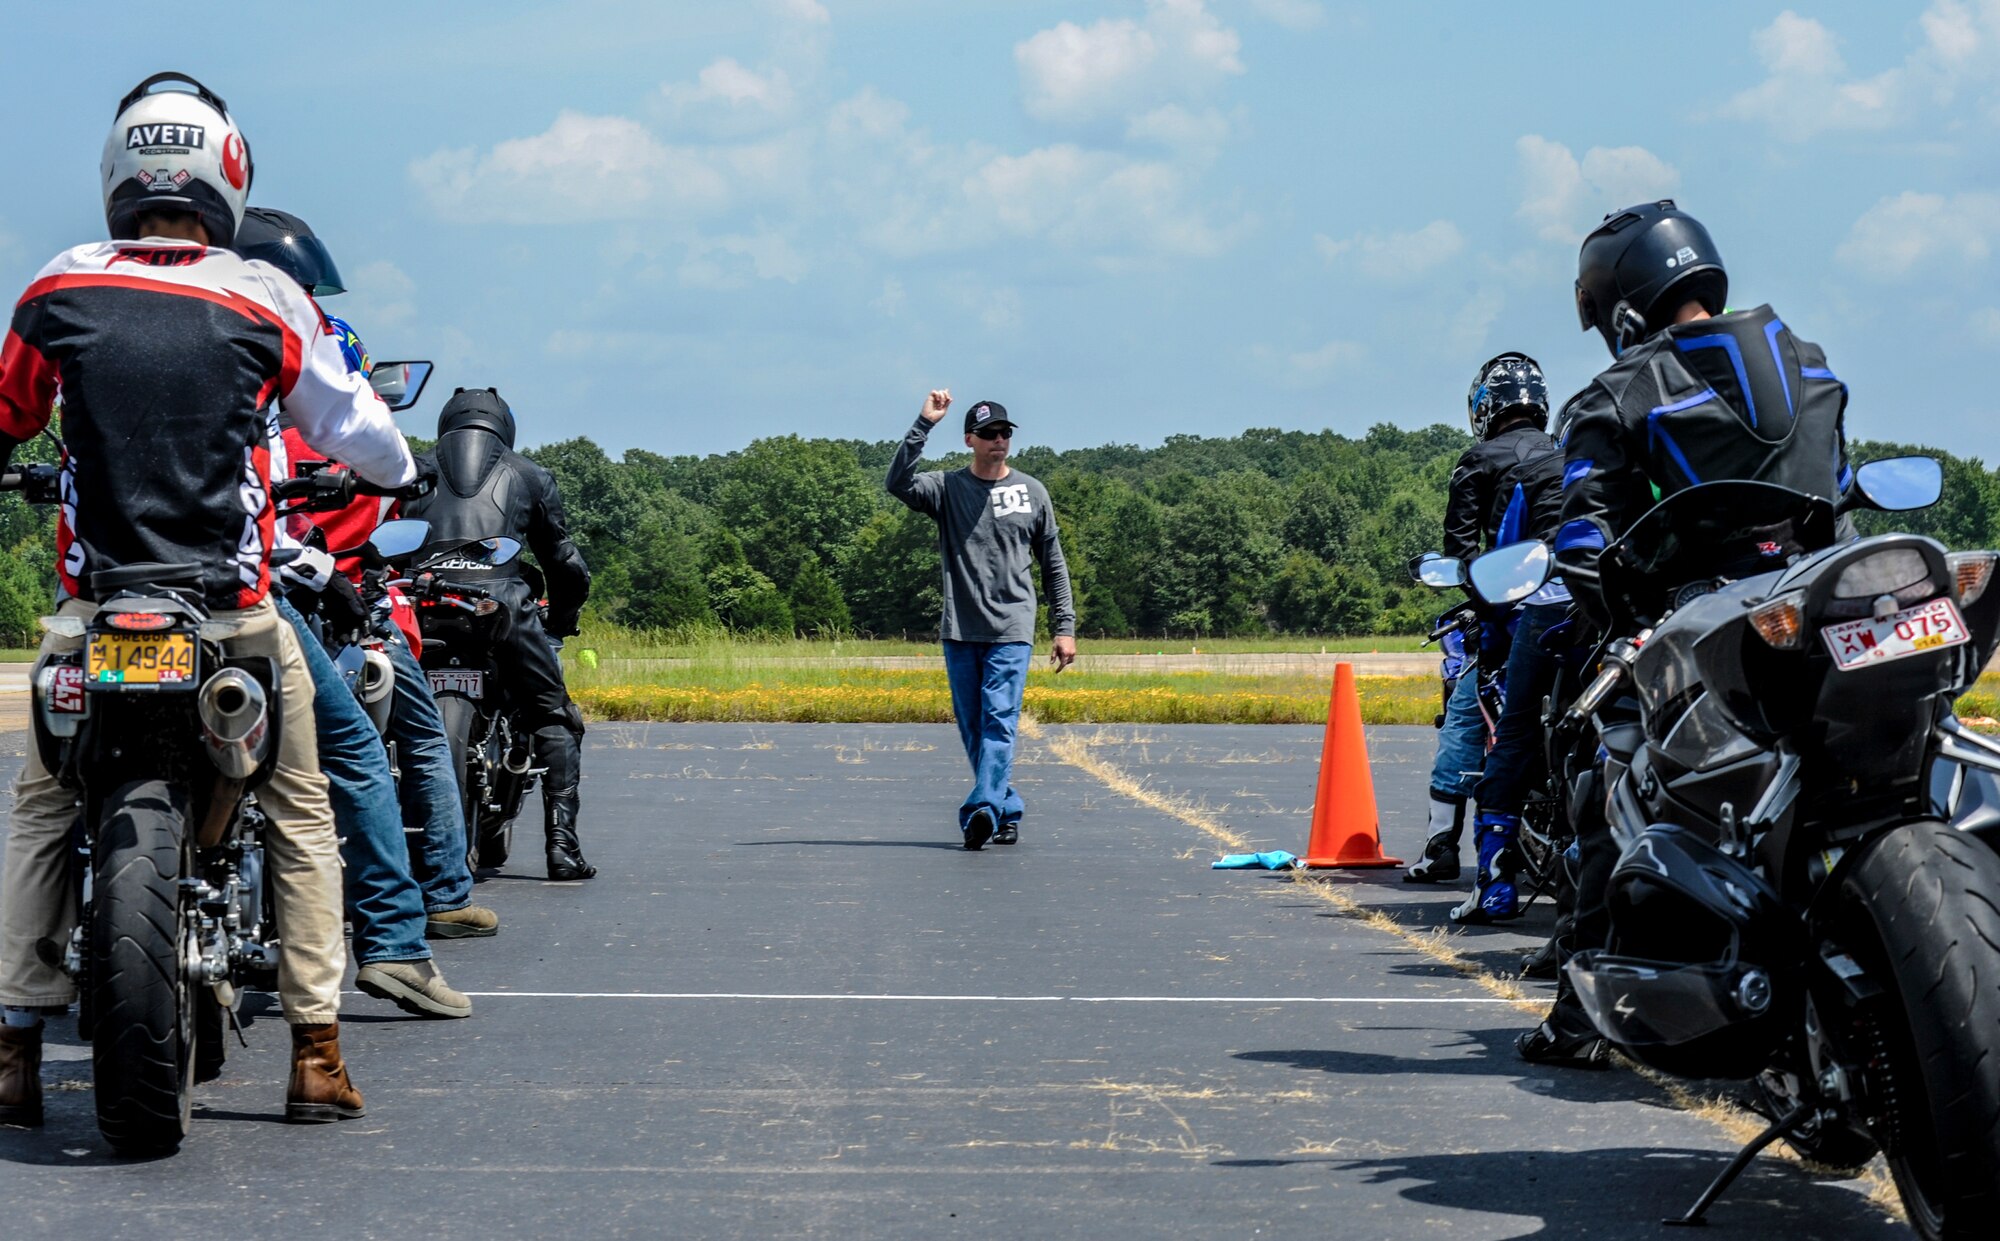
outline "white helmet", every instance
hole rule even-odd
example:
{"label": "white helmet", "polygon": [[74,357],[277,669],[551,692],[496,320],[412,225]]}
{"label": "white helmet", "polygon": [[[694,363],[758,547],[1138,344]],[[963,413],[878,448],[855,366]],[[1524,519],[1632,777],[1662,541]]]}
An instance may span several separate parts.
{"label": "white helmet", "polygon": [[[213,245],[230,246],[242,219],[253,172],[249,148],[221,98],[184,73],[166,72],[148,77],[122,99],[102,155],[101,174],[107,223],[113,239],[135,239],[139,215],[154,211],[187,212],[200,216]],[[162,82],[177,82],[191,88],[148,93]]]}

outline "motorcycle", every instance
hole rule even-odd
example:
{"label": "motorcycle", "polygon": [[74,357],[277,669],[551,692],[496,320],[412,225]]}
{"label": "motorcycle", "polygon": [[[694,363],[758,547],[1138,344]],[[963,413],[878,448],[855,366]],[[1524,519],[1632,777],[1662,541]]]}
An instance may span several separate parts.
{"label": "motorcycle", "polygon": [[1578,952],[1564,968],[1598,1031],[1627,1054],[1670,1075],[1750,1081],[1773,1119],[1676,1223],[1696,1223],[1761,1148],[1782,1137],[1817,1162],[1850,1167],[1884,1153],[1915,1231],[1929,1240],[1990,1235],[2000,1188],[2000,1079],[1991,1050],[2000,1029],[2000,837],[1952,821],[1967,771],[2000,772],[2000,745],[1960,726],[1951,707],[1992,656],[2000,629],[2000,592],[1987,591],[2000,553],[1950,552],[1922,535],[1892,534],[1841,541],[1838,520],[1850,508],[1905,511],[1936,503],[1943,476],[1931,458],[1897,458],[1860,466],[1843,506],[1761,482],[1721,482],[1692,487],[1661,502],[1605,551],[1599,567],[1618,636],[1601,648],[1601,672],[1557,724],[1596,736],[1601,810],[1622,850],[1605,894],[1611,927],[1607,947]]}
{"label": "motorcycle", "polygon": [[[43,628],[78,645],[43,656],[32,668],[34,743],[47,770],[82,799],[71,862],[79,923],[55,962],[78,982],[80,1033],[91,1041],[98,1126],[120,1154],[171,1153],[188,1133],[193,1086],[221,1071],[225,1024],[232,1025],[242,989],[273,987],[278,961],[266,851],[267,827],[255,794],[276,766],[280,671],[271,657],[228,655],[222,646],[242,625],[209,615],[195,565],[136,564],[92,573],[90,591],[101,601],[94,614],[44,617]],[[62,480],[57,466],[29,465],[0,474],[0,491],[20,490],[31,503],[59,503]]]}
{"label": "motorcycle", "polygon": [[536,596],[542,592],[538,573],[530,566],[516,563],[523,547],[517,539],[502,536],[430,546],[390,560],[402,574],[393,583],[415,603],[423,644],[421,660],[437,702],[460,784],[468,836],[468,863],[472,869],[502,866],[511,852],[513,825],[541,770],[533,766],[531,733],[520,727],[503,694],[494,649],[506,636],[512,616],[499,597],[466,577],[525,576]]}
{"label": "motorcycle", "polygon": [[[1563,855],[1572,835],[1560,786],[1546,774],[1566,769],[1561,755],[1550,754],[1544,777],[1524,800],[1515,850],[1521,887],[1529,894],[1519,907],[1522,914],[1543,895],[1554,891],[1562,877]],[[1505,662],[1495,667],[1489,653],[1480,648],[1479,637],[1489,611],[1469,601],[1439,616],[1425,643],[1438,642],[1445,656],[1441,664],[1446,704],[1458,677],[1476,676],[1476,696],[1485,730],[1485,750],[1492,750],[1505,698]],[[1464,588],[1486,603],[1471,584],[1466,564],[1433,552],[1414,557],[1407,566],[1413,580],[1436,589]],[[1563,659],[1565,680],[1574,661]]]}

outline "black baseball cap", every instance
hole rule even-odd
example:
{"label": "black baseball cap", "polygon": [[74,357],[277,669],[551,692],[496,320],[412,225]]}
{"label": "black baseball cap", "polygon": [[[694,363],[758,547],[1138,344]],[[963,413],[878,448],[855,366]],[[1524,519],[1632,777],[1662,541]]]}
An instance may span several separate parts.
{"label": "black baseball cap", "polygon": [[964,432],[968,435],[988,426],[1006,425],[1012,428],[1015,424],[1004,406],[997,402],[989,401],[978,401],[968,408],[964,422]]}

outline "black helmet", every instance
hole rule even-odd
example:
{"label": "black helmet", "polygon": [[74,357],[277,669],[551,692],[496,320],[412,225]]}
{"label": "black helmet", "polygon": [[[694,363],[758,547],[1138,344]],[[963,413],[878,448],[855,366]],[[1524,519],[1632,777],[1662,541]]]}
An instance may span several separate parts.
{"label": "black helmet", "polygon": [[1607,949],[1578,952],[1566,966],[1580,1002],[1601,1033],[1628,1054],[1663,1072],[1694,1077],[1749,1078],[1767,1067],[1772,1050],[1793,1026],[1804,996],[1802,924],[1759,875],[1694,832],[1676,825],[1653,825],[1642,832],[1623,853],[1611,876],[1607,901],[1612,928]]}
{"label": "black helmet", "polygon": [[1576,298],[1582,330],[1598,329],[1614,355],[1669,325],[1672,313],[1689,300],[1700,302],[1711,314],[1722,314],[1727,298],[1727,275],[1716,248],[1706,229],[1696,220],[1678,209],[1670,198],[1607,215],[1603,223],[1584,240],[1579,258]]}
{"label": "black helmet", "polygon": [[232,248],[244,258],[268,262],[282,270],[316,298],[345,292],[345,288],[331,255],[306,222],[291,213],[263,207],[249,207],[245,212]]}
{"label": "black helmet", "polygon": [[1507,352],[1490,359],[1479,367],[1468,393],[1468,413],[1472,431],[1477,439],[1485,440],[1501,415],[1519,409],[1531,410],[1539,423],[1546,426],[1549,410],[1547,387],[1540,367],[1533,359],[1519,352]]}
{"label": "black helmet", "polygon": [[470,389],[458,388],[445,404],[440,414],[437,429],[439,439],[452,432],[473,429],[485,430],[499,437],[509,450],[514,447],[516,432],[514,417],[509,406],[495,389]]}

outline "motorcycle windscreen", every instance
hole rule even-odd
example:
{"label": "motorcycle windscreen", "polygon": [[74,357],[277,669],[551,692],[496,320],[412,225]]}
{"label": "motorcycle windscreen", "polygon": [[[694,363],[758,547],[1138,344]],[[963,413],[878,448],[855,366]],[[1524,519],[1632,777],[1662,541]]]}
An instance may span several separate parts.
{"label": "motorcycle windscreen", "polygon": [[1746,1012],[1733,998],[1743,968],[1731,966],[1664,966],[1587,950],[1579,953],[1565,966],[1583,1008],[1602,1034],[1616,1044],[1629,1047],[1674,1046],[1691,1042],[1761,1013]]}

